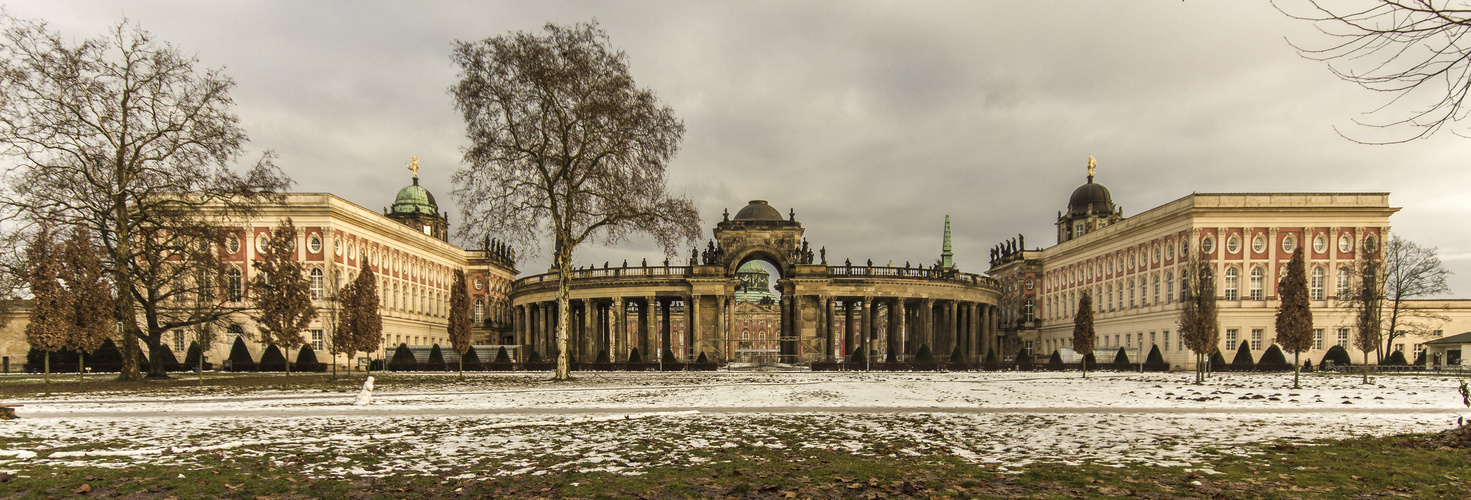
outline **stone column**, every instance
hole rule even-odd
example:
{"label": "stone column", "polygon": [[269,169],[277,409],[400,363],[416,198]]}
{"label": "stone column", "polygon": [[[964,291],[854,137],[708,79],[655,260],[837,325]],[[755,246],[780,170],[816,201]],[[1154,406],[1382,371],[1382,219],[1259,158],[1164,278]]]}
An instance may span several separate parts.
{"label": "stone column", "polygon": [[712,330],[709,335],[715,342],[717,347],[715,351],[708,355],[718,357],[720,354],[719,346],[723,345],[724,333],[726,329],[726,304],[724,295],[711,296],[715,299],[715,321]]}
{"label": "stone column", "polygon": [[834,326],[836,317],[835,304],[836,300],[831,296],[826,296],[823,301],[824,303],[824,310],[825,326],[824,330],[825,356],[829,362],[834,361],[837,350]]}
{"label": "stone column", "polygon": [[959,305],[957,301],[952,300],[947,303],[947,324],[946,328],[948,337],[947,348],[945,354],[947,360],[952,351],[962,347],[959,310]]}
{"label": "stone column", "polygon": [[853,307],[854,301],[851,299],[843,299],[844,319],[842,345],[842,351],[845,357],[854,353],[854,333],[856,329]]}
{"label": "stone column", "polygon": [[662,316],[661,329],[661,336],[655,347],[656,355],[661,359],[665,350],[672,350],[672,325],[671,321],[672,299],[664,299],[660,305]]}
{"label": "stone column", "polygon": [[905,299],[901,297],[895,300],[896,312],[891,312],[891,317],[897,318],[896,340],[897,344],[895,347],[897,361],[908,361],[911,350],[909,335],[907,329],[907,317],[908,313],[906,309]]}
{"label": "stone column", "polygon": [[686,304],[687,329],[686,332],[686,343],[684,361],[689,362],[695,362],[696,341],[699,337],[699,301],[700,297],[690,294]]}
{"label": "stone column", "polygon": [[628,352],[628,337],[626,301],[620,296],[615,296],[611,307],[615,318],[610,323],[610,327],[614,332],[611,340],[613,345],[610,349],[610,361],[617,362],[627,361]]}
{"label": "stone column", "polygon": [[652,296],[645,296],[644,301],[640,307],[638,333],[638,348],[642,357],[647,359],[651,352],[651,348],[653,332],[651,325],[653,321],[653,309],[656,303],[656,299]]}
{"label": "stone column", "polygon": [[876,335],[873,324],[874,318],[871,296],[863,296],[862,309],[863,313],[862,324],[863,324],[861,345],[868,360],[873,360],[876,353],[873,352],[873,341]]}
{"label": "stone column", "polygon": [[922,299],[920,315],[921,327],[923,330],[921,340],[921,345],[928,345],[933,355],[936,349],[934,340],[935,336],[934,319],[934,299]]}

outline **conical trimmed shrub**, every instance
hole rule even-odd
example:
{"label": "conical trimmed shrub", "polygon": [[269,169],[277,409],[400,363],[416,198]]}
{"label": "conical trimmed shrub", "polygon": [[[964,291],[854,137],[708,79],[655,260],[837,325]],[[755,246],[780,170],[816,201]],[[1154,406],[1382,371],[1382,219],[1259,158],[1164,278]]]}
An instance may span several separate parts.
{"label": "conical trimmed shrub", "polygon": [[642,359],[638,347],[633,347],[635,348],[631,348],[627,362],[631,364],[637,364],[642,363]]}
{"label": "conical trimmed shrub", "polygon": [[1082,361],[1087,369],[1097,369],[1097,364],[1095,354],[1092,352],[1090,352],[1084,356]]}
{"label": "conical trimmed shrub", "polygon": [[1320,368],[1326,365],[1326,361],[1332,361],[1334,366],[1350,366],[1353,364],[1349,356],[1347,349],[1338,345],[1333,345],[1327,352],[1320,363]]}
{"label": "conical trimmed shrub", "polygon": [[611,360],[608,351],[604,350],[600,350],[596,355],[594,363],[609,363]]}
{"label": "conical trimmed shrub", "polygon": [[986,354],[984,358],[984,362],[989,363],[996,363],[998,360],[994,350],[988,349]]}
{"label": "conical trimmed shrub", "polygon": [[[87,366],[100,367],[112,367],[110,371],[115,370],[122,365],[122,355],[120,350],[110,337],[102,342],[99,348],[89,355],[86,360]],[[74,356],[71,363],[75,363]]]}
{"label": "conical trimmed shrub", "polygon": [[916,354],[915,361],[918,363],[934,363],[934,356],[929,346],[926,344],[920,347]]}
{"label": "conical trimmed shrub", "polygon": [[191,370],[199,365],[200,358],[202,355],[202,350],[199,344],[192,340],[186,352],[185,364],[188,365],[190,370]]}
{"label": "conical trimmed shrub", "polygon": [[705,352],[701,351],[696,360],[696,364],[706,364],[710,362],[707,357]]}
{"label": "conical trimmed shrub", "polygon": [[1166,363],[1158,346],[1154,345],[1146,356],[1145,365],[1151,365],[1164,364]]}
{"label": "conical trimmed shrub", "polygon": [[672,350],[666,347],[663,352],[661,359],[663,363],[676,363],[677,360]]}
{"label": "conical trimmed shrub", "polygon": [[242,337],[236,337],[232,345],[231,351],[228,359],[231,363],[231,371],[244,372],[255,371],[257,367]]}
{"label": "conical trimmed shrub", "polygon": [[274,345],[268,345],[261,358],[258,364],[259,371],[277,372],[286,370],[286,359],[280,349]]}
{"label": "conical trimmed shrub", "polygon": [[1240,344],[1230,366],[1232,371],[1249,371],[1255,369],[1255,363],[1249,347],[1249,343],[1243,340]]}
{"label": "conical trimmed shrub", "polygon": [[1290,370],[1294,367],[1286,360],[1284,352],[1275,344],[1268,348],[1258,362],[1258,370],[1284,371]]}
{"label": "conical trimmed shrub", "polygon": [[1021,348],[1015,358],[1015,362],[1019,364],[1030,364],[1032,361],[1030,353],[1024,348]]}
{"label": "conical trimmed shrub", "polygon": [[964,355],[958,345],[952,351],[948,360],[952,363],[959,363],[964,362]]}
{"label": "conical trimmed shrub", "polygon": [[1422,349],[1417,355],[1414,362],[1414,366],[1425,366],[1427,363],[1427,350]]}
{"label": "conical trimmed shrub", "polygon": [[897,358],[896,351],[892,345],[888,346],[885,359],[885,363],[893,363],[897,362]]}
{"label": "conical trimmed shrub", "polygon": [[1389,366],[1403,366],[1407,364],[1403,351],[1395,350],[1384,360],[1383,364]]}
{"label": "conical trimmed shrub", "polygon": [[1128,360],[1128,355],[1127,351],[1124,351],[1124,347],[1119,347],[1118,353],[1114,353],[1114,365],[1119,366],[1123,366],[1126,370],[1131,363]]}
{"label": "conical trimmed shrub", "polygon": [[1064,364],[1059,350],[1054,350],[1054,351],[1049,358],[1048,364],[1051,366],[1060,368]]}
{"label": "conical trimmed shrub", "polygon": [[445,371],[446,369],[443,353],[439,344],[435,343],[431,347],[425,370],[430,371]]}
{"label": "conical trimmed shrub", "polygon": [[293,371],[313,372],[318,371],[325,371],[326,365],[319,362],[311,345],[307,344],[302,346],[298,351],[293,369]]}
{"label": "conical trimmed shrub", "polygon": [[170,346],[166,344],[161,344],[158,356],[159,360],[157,361],[164,363],[163,366],[165,371],[176,370],[178,369],[179,364]]}
{"label": "conical trimmed shrub", "polygon": [[527,357],[527,361],[530,363],[541,363],[542,359],[538,352],[534,350],[531,350]]}
{"label": "conical trimmed shrub", "polygon": [[[482,370],[483,368],[475,346],[471,346],[467,350],[465,354],[461,356],[461,363],[464,370],[471,371],[475,371]],[[453,368],[459,369],[458,366]]]}
{"label": "conical trimmed shrub", "polygon": [[497,353],[494,359],[494,362],[500,364],[506,364],[511,363],[511,359],[509,355],[504,346],[498,347]]}
{"label": "conical trimmed shrub", "polygon": [[401,343],[396,348],[393,355],[388,364],[388,369],[394,371],[410,371],[419,368],[417,360],[405,343]]}
{"label": "conical trimmed shrub", "polygon": [[1214,350],[1211,356],[1209,363],[1213,370],[1223,370],[1229,368],[1223,356],[1219,350]]}

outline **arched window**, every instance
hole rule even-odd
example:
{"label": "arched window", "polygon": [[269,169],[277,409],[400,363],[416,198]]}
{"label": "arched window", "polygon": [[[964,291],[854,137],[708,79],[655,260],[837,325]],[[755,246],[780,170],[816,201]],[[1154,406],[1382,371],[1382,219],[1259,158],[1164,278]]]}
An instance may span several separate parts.
{"label": "arched window", "polygon": [[242,273],[239,268],[232,268],[227,271],[228,300],[234,302],[242,301],[243,296],[243,282]]}
{"label": "arched window", "polygon": [[1031,322],[1035,321],[1035,304],[1033,300],[1029,299],[1023,303],[1023,322]]}
{"label": "arched window", "polygon": [[1309,282],[1310,292],[1312,300],[1324,300],[1324,292],[1326,277],[1326,272],[1323,267],[1316,266],[1312,269]]}
{"label": "arched window", "polygon": [[1336,278],[1337,298],[1340,300],[1344,300],[1350,295],[1351,281],[1351,274],[1349,270],[1346,266],[1342,266],[1338,269]]}
{"label": "arched window", "polygon": [[1112,306],[1114,298],[1114,293],[1112,284],[1108,284],[1105,289],[1107,298],[1106,303]]}
{"label": "arched window", "polygon": [[1164,295],[1166,303],[1172,303],[1174,296],[1174,280],[1173,273],[1166,273],[1165,278],[1165,291]]}
{"label": "arched window", "polygon": [[1129,307],[1133,308],[1137,307],[1134,282],[1131,278],[1128,283],[1129,296],[1128,299]]}
{"label": "arched window", "polygon": [[1265,272],[1262,267],[1253,267],[1250,273],[1249,290],[1250,300],[1259,301],[1264,299],[1264,276]]}
{"label": "arched window", "polygon": [[1152,278],[1152,283],[1153,287],[1151,304],[1158,305],[1160,302],[1160,294],[1161,290],[1160,285],[1160,276],[1156,273]]}
{"label": "arched window", "polygon": [[475,303],[474,310],[474,321],[477,323],[482,323],[484,316],[484,311],[485,305],[483,299],[477,299]]}
{"label": "arched window", "polygon": [[1233,267],[1228,267],[1225,272],[1224,285],[1224,300],[1231,301],[1239,300],[1239,272],[1237,268]]}
{"label": "arched window", "polygon": [[202,300],[211,301],[216,300],[215,281],[216,277],[208,270],[203,270],[198,277],[199,283],[199,295]]}
{"label": "arched window", "polygon": [[324,290],[323,273],[320,268],[315,268],[310,271],[310,283],[311,293],[313,300],[322,300],[324,296]]}

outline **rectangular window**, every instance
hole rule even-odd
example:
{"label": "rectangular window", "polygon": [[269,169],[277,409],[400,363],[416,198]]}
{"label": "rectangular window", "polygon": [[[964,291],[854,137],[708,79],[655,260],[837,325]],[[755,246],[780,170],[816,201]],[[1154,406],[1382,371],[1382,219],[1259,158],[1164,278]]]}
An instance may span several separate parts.
{"label": "rectangular window", "polygon": [[320,351],[324,349],[324,339],[323,330],[315,329],[311,331],[311,341],[313,350]]}
{"label": "rectangular window", "polygon": [[1394,345],[1394,351],[1401,352],[1403,353],[1404,349],[1404,344],[1402,343],[1398,343]]}
{"label": "rectangular window", "polygon": [[1349,345],[1349,329],[1345,328],[1339,328],[1338,331],[1338,345],[1347,349]]}
{"label": "rectangular window", "polygon": [[176,356],[186,352],[187,348],[185,336],[185,333],[181,331],[175,331],[173,335],[173,349]]}
{"label": "rectangular window", "polygon": [[1323,350],[1324,333],[1324,329],[1318,328],[1313,330],[1313,350]]}
{"label": "rectangular window", "polygon": [[1435,338],[1439,338],[1443,337],[1443,330],[1434,330],[1431,335],[1431,336]]}
{"label": "rectangular window", "polygon": [[1235,348],[1238,343],[1238,339],[1239,329],[1227,329],[1225,338],[1226,348],[1222,351],[1227,351]]}
{"label": "rectangular window", "polygon": [[1162,331],[1162,351],[1169,351],[1170,345],[1170,331]]}
{"label": "rectangular window", "polygon": [[1029,356],[1033,355],[1033,341],[1029,340],[1025,342],[1025,349],[1027,353]]}
{"label": "rectangular window", "polygon": [[1251,350],[1255,352],[1261,351],[1263,342],[1264,333],[1264,329],[1252,329],[1251,346]]}
{"label": "rectangular window", "polygon": [[1135,288],[1130,283],[1129,290],[1129,307],[1134,309],[1137,305]]}

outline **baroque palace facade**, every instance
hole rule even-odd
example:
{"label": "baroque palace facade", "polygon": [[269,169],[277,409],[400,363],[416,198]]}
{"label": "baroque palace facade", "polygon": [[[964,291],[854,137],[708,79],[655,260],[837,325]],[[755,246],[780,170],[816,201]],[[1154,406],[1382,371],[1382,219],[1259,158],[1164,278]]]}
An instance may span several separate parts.
{"label": "baroque palace facade", "polygon": [[[1085,290],[1093,295],[1097,355],[1103,363],[1122,347],[1134,362],[1157,346],[1169,364],[1182,368],[1194,367],[1194,355],[1179,341],[1178,328],[1183,276],[1191,251],[1208,253],[1215,277],[1220,334],[1220,350],[1229,361],[1244,340],[1256,359],[1273,344],[1278,282],[1295,250],[1304,247],[1314,323],[1314,345],[1303,357],[1317,361],[1335,344],[1349,348],[1357,363],[1360,355],[1351,343],[1351,317],[1335,298],[1350,286],[1350,268],[1371,254],[1383,258],[1390,227],[1389,217],[1400,209],[1389,205],[1387,193],[1194,193],[1125,219],[1107,188],[1095,182],[1091,166],[1086,183],[1076,189],[1056,219],[1056,245],[1027,249],[1021,237],[993,248],[990,273],[1004,289],[1001,336],[1008,345],[1044,356],[1070,347],[1078,299]],[[1410,307],[1432,308],[1445,319],[1424,332],[1410,332],[1393,346],[1412,360],[1425,342],[1471,327],[1471,308],[1463,301],[1428,300],[1411,302]]]}
{"label": "baroque palace facade", "polygon": [[[1090,169],[1087,182],[1074,191],[1056,221],[1056,245],[1028,249],[1022,236],[993,248],[987,274],[962,273],[951,260],[949,218],[939,259],[930,268],[827,261],[825,248],[814,251],[793,211],[787,216],[758,199],[714,226],[713,239],[683,262],[577,268],[574,272],[568,316],[570,354],[575,361],[626,360],[635,348],[646,361],[665,353],[686,362],[703,355],[715,361],[909,361],[924,348],[943,360],[954,354],[975,362],[990,352],[1005,360],[1024,349],[1040,357],[1068,350],[1079,293],[1093,294],[1100,357],[1124,347],[1134,359],[1156,346],[1173,366],[1190,369],[1195,357],[1180,342],[1177,325],[1183,267],[1192,249],[1209,253],[1216,272],[1222,351],[1229,359],[1239,342],[1247,341],[1255,358],[1273,344],[1277,278],[1298,246],[1306,248],[1316,339],[1306,356],[1316,361],[1333,345],[1350,345],[1349,320],[1333,299],[1347,283],[1345,271],[1369,253],[1383,253],[1394,209],[1385,193],[1194,193],[1126,219]],[[325,362],[334,293],[367,263],[379,278],[384,350],[370,355],[384,357],[397,345],[447,347],[448,303],[454,270],[465,269],[475,318],[473,343],[492,348],[503,345],[518,360],[555,355],[554,333],[558,322],[556,274],[517,275],[512,249],[486,239],[474,250],[448,243],[449,220],[415,177],[380,214],[326,193],[291,193],[248,220],[228,223],[226,300],[248,302],[254,262],[270,230],[288,217],[298,229],[297,255],[306,265],[319,316],[304,336]],[[1420,334],[1409,334],[1394,346],[1412,358],[1430,340],[1471,329],[1471,301],[1426,299],[1411,306],[1435,309],[1445,320]],[[7,309],[17,319],[0,328],[0,356],[17,365],[25,358],[24,304]],[[256,359],[263,349],[250,319],[243,317],[206,353],[211,361],[225,360],[234,336],[243,336]],[[181,358],[191,338],[181,333],[164,339]],[[341,356],[337,364],[356,365]]]}

